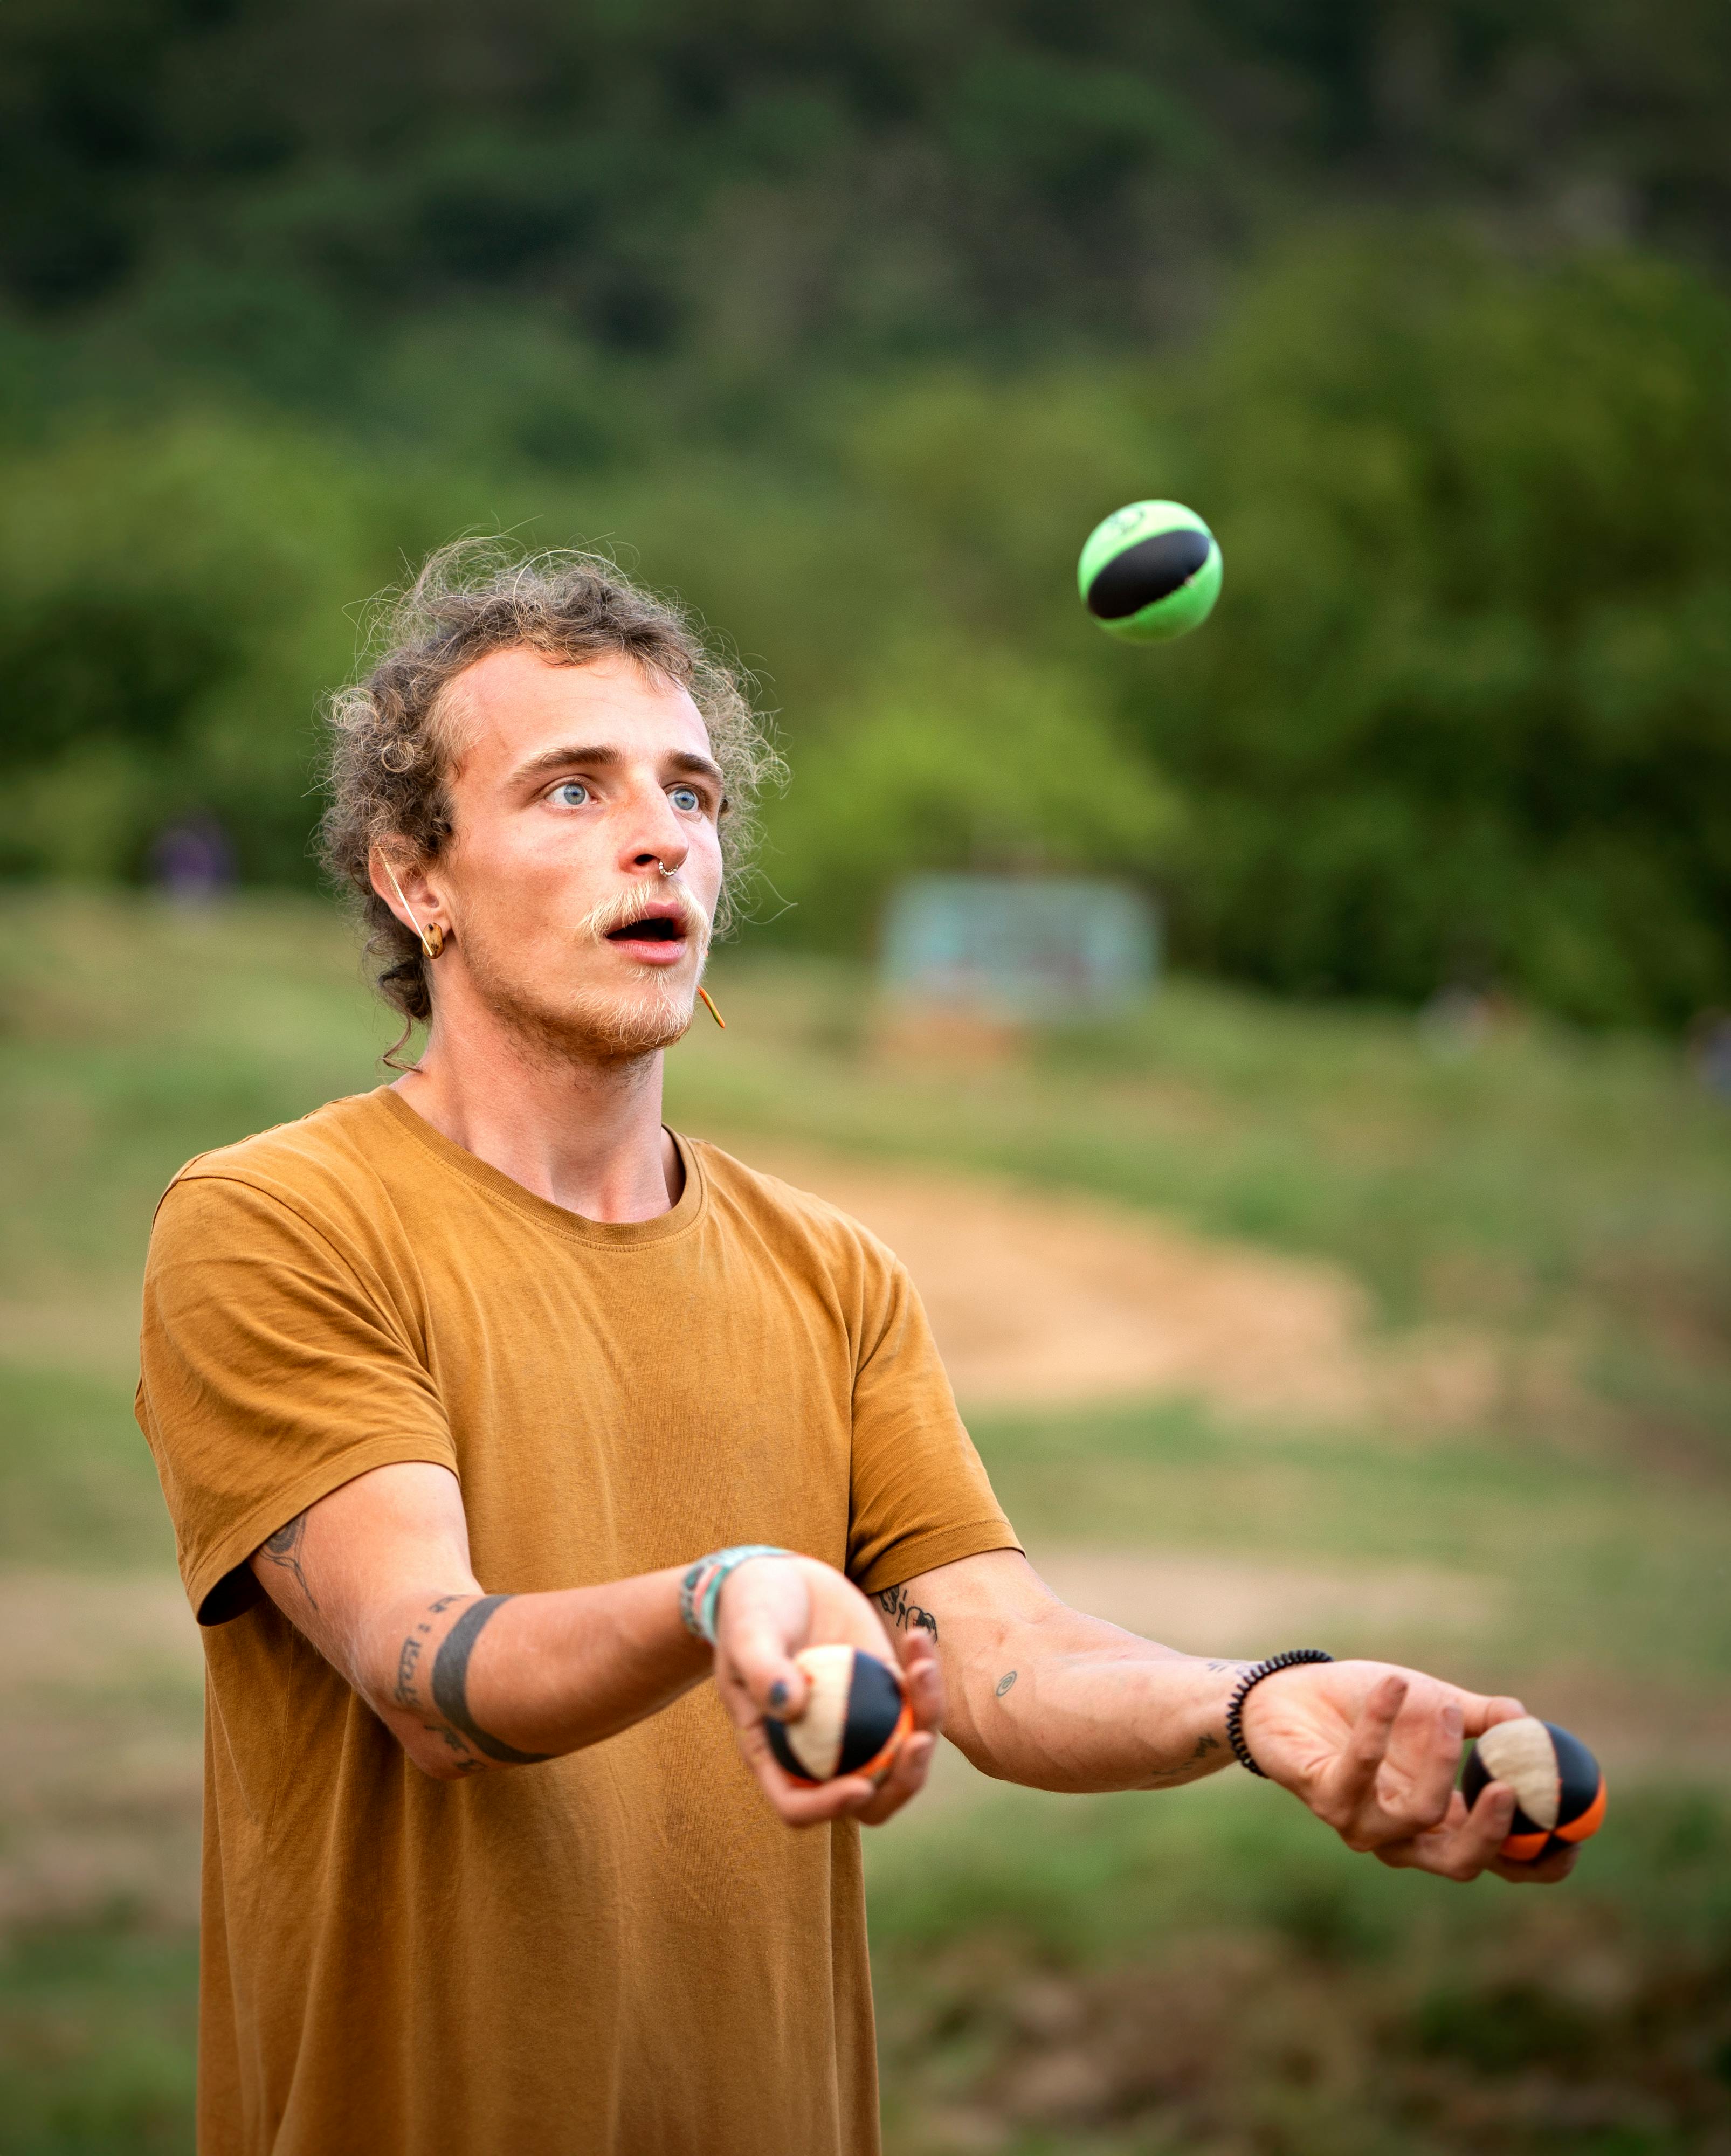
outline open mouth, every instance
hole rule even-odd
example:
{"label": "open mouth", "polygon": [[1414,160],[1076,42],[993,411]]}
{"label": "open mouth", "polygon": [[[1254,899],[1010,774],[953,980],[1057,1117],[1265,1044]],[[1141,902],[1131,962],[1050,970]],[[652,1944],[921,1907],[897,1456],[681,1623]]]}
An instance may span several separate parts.
{"label": "open mouth", "polygon": [[686,932],[682,919],[652,914],[628,922],[609,932],[606,940],[617,943],[643,942],[672,944],[686,942]]}
{"label": "open mouth", "polygon": [[700,966],[707,947],[706,920],[698,906],[684,892],[663,889],[624,891],[596,908],[579,925],[587,934],[614,946],[637,968],[645,973],[665,972],[687,965],[695,956]]}

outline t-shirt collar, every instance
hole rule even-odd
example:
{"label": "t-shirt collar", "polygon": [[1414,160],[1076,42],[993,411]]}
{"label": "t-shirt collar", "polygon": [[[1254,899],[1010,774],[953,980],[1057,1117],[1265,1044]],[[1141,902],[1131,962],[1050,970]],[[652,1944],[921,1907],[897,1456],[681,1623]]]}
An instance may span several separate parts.
{"label": "t-shirt collar", "polygon": [[473,1188],[556,1235],[593,1248],[624,1249],[661,1242],[684,1234],[696,1224],[707,1203],[705,1181],[695,1147],[677,1132],[668,1132],[680,1155],[685,1184],[677,1203],[665,1213],[637,1222],[604,1222],[590,1219],[534,1194],[500,1170],[444,1136],[409,1105],[393,1086],[385,1084],[367,1096],[397,1130],[427,1152],[445,1171],[455,1174]]}

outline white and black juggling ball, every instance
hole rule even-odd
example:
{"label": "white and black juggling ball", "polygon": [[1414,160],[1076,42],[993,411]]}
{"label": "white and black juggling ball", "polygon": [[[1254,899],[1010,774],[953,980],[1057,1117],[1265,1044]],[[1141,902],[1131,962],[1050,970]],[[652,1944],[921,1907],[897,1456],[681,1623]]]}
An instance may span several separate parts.
{"label": "white and black juggling ball", "polygon": [[803,1786],[814,1786],[843,1775],[860,1775],[876,1783],[886,1776],[912,1723],[912,1712],[897,1672],[877,1657],[846,1645],[831,1645],[804,1649],[794,1657],[808,1680],[806,1708],[796,1721],[766,1717],[765,1727],[772,1753],[786,1774]]}
{"label": "white and black juggling ball", "polygon": [[1469,1810],[1491,1781],[1501,1782],[1513,1790],[1518,1807],[1500,1854],[1516,1862],[1537,1862],[1555,1851],[1586,1840],[1597,1831],[1605,1812],[1605,1789],[1601,1768],[1588,1748],[1568,1731],[1528,1716],[1493,1725],[1476,1742],[1466,1756],[1460,1788]]}

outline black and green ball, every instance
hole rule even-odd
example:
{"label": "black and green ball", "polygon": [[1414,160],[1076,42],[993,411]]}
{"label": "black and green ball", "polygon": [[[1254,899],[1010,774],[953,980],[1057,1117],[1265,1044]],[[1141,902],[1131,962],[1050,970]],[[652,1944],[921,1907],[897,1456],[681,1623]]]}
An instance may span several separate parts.
{"label": "black and green ball", "polygon": [[1171,640],[1200,625],[1211,611],[1220,593],[1223,572],[1221,551],[1206,525],[1194,511],[1174,501],[1157,500],[1134,502],[1107,516],[1088,536],[1078,563],[1078,588],[1088,610],[1107,633],[1130,642],[1148,643]]}

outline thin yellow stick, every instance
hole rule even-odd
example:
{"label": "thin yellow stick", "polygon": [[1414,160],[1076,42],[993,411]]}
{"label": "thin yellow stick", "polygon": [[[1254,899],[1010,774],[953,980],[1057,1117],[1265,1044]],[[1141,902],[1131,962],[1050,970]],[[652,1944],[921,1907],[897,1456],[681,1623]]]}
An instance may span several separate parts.
{"label": "thin yellow stick", "polygon": [[726,1030],[726,1022],[707,991],[700,985],[696,992],[713,1018],[717,1026],[722,1029]]}

